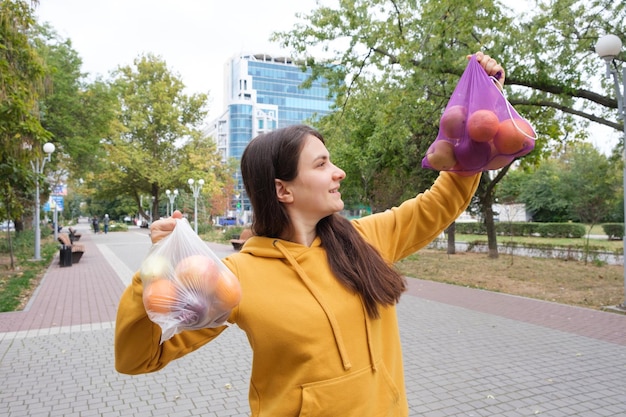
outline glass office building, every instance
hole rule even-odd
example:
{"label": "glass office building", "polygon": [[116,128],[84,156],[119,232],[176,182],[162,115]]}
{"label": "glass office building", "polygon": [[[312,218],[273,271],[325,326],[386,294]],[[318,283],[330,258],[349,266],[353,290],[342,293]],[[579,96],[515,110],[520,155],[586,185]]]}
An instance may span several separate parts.
{"label": "glass office building", "polygon": [[[233,58],[225,65],[224,100],[224,113],[209,124],[208,135],[214,138],[224,160],[231,158],[240,159],[248,142],[257,135],[280,128],[313,120],[329,113],[333,100],[329,98],[329,90],[325,85],[325,79],[316,80],[310,88],[304,89],[300,86],[311,74],[311,70],[303,71],[299,65],[288,58],[271,56],[265,54],[243,55]],[[244,192],[239,172],[237,175],[236,196],[233,196],[231,208],[241,214],[249,213],[250,207]]]}

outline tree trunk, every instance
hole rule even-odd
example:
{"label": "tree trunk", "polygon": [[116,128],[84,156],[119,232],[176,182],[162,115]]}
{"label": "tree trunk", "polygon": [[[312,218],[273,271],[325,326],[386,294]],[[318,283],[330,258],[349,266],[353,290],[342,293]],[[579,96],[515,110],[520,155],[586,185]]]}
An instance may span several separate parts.
{"label": "tree trunk", "polygon": [[[9,248],[10,256],[10,270],[15,270],[15,266],[14,251],[13,242],[11,236],[10,224],[10,220],[7,220],[7,232],[6,236]],[[10,204],[7,204],[6,213],[7,211],[7,219],[11,219]],[[15,223],[14,221],[14,225],[15,227]]]}
{"label": "tree trunk", "polygon": [[455,222],[454,222],[449,225],[447,229],[445,229],[445,232],[447,236],[447,254],[454,254],[456,253],[455,248],[456,250],[455,239]]}
{"label": "tree trunk", "polygon": [[495,186],[504,176],[510,167],[510,164],[498,171],[494,178],[491,178],[489,172],[484,172],[481,177],[481,180],[477,194],[479,209],[482,214],[484,224],[486,229],[488,241],[488,256],[495,259],[499,257],[497,242],[497,236],[494,219],[493,207],[495,190]]}
{"label": "tree trunk", "polygon": [[485,200],[484,213],[484,222],[486,229],[488,240],[488,254],[489,258],[497,259],[499,256],[497,244],[497,236],[494,219],[493,206],[493,201],[492,197],[490,201]]}
{"label": "tree trunk", "polygon": [[[21,218],[17,219],[13,219],[16,235],[24,231],[25,229],[25,224],[32,224],[32,221],[30,222],[26,221]],[[32,218],[32,216],[28,218],[32,220]]]}

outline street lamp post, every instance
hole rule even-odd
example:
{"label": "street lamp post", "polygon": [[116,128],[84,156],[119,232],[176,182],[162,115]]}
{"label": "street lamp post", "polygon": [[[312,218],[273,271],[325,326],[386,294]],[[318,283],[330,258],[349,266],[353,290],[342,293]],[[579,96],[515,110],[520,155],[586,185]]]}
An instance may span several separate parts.
{"label": "street lamp post", "polygon": [[[623,174],[624,196],[624,222],[626,226],[626,104],[624,101],[626,97],[626,65],[622,69],[622,91],[620,91],[620,84],[617,67],[614,60],[616,56],[620,53],[622,46],[620,38],[612,34],[609,34],[599,38],[595,46],[596,53],[606,62],[606,73],[607,77],[612,77],[615,89],[619,115],[623,123],[624,142],[623,157],[624,169]],[[623,257],[624,263],[624,294],[623,303],[617,307],[621,309],[626,309],[626,229],[623,237],[624,247],[624,253]]]}
{"label": "street lamp post", "polygon": [[41,260],[40,248],[41,244],[40,217],[40,190],[39,185],[40,175],[43,174],[43,170],[46,162],[50,161],[51,155],[55,149],[55,145],[49,142],[44,144],[43,150],[46,155],[40,159],[36,157],[35,162],[31,161],[31,166],[36,176],[35,212],[35,237],[34,260]]}
{"label": "street lamp post", "polygon": [[188,179],[188,183],[193,192],[194,200],[194,226],[196,234],[198,233],[197,210],[197,203],[198,197],[202,187],[204,184],[204,180],[200,179],[196,182],[192,178]]}
{"label": "street lamp post", "polygon": [[170,204],[170,211],[169,216],[173,215],[174,207],[174,203],[178,194],[178,190],[176,189],[173,190],[173,192],[168,189],[166,191],[166,196],[168,197]]}
{"label": "street lamp post", "polygon": [[50,203],[50,208],[53,212],[53,225],[54,229],[53,233],[55,243],[58,239],[58,225],[57,227],[58,219],[58,208],[57,203],[55,200],[51,200]]}
{"label": "street lamp post", "polygon": [[240,193],[236,193],[238,194],[235,194],[235,212],[236,216],[235,217],[236,226],[239,226],[240,217],[239,213],[240,207],[241,207],[239,197],[240,199],[241,194]]}

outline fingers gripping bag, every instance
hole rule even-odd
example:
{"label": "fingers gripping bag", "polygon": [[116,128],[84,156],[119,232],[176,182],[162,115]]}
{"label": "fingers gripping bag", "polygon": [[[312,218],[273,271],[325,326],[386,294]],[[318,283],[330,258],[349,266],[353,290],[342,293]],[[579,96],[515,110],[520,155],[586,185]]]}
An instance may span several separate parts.
{"label": "fingers gripping bag", "polygon": [[496,84],[499,74],[491,78],[472,55],[440,119],[438,136],[428,149],[422,161],[422,167],[442,171],[450,171],[468,175],[483,171],[502,168],[517,158],[526,155],[535,148],[536,133],[530,123],[519,115]]}
{"label": "fingers gripping bag", "polygon": [[143,302],[149,318],[162,328],[161,343],[184,330],[193,330],[224,325],[232,309],[237,306],[241,298],[241,289],[238,280],[219,258],[193,230],[186,219],[176,219],[176,226],[170,235],[153,245],[141,265],[140,274],[143,285]]}

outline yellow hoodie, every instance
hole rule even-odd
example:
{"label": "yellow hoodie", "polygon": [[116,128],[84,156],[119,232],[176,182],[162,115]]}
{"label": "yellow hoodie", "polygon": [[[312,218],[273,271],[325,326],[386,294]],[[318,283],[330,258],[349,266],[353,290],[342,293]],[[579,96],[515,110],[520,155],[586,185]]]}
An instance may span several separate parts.
{"label": "yellow hoodie", "polygon": [[[401,346],[395,307],[380,308],[380,318],[373,320],[368,317],[361,299],[341,284],[331,273],[325,251],[319,238],[309,247],[282,240],[263,237],[251,237],[240,251],[223,260],[240,280],[243,296],[240,305],[232,311],[229,321],[245,331],[253,352],[253,359],[249,395],[252,417],[383,417],[409,416],[405,390]],[[464,211],[476,189],[480,176],[464,177],[443,172],[430,190],[390,210],[353,221],[354,227],[391,263],[398,261],[428,244]],[[120,372],[134,374],[157,371],[172,361],[204,345],[220,334],[226,327],[183,332],[160,344],[160,328],[148,319],[142,301],[142,284],[136,273],[133,280],[122,296],[118,312],[115,339],[116,369]]]}

